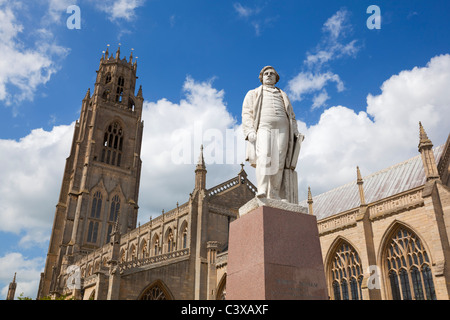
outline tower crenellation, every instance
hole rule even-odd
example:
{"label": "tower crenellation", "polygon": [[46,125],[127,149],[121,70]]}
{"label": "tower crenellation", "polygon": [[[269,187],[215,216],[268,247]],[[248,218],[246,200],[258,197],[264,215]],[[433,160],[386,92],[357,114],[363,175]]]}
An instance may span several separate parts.
{"label": "tower crenellation", "polygon": [[108,57],[108,49],[101,58],[99,68],[97,72],[96,87],[94,94],[98,102],[105,102],[113,106],[126,110],[135,111],[136,107],[141,107],[136,99],[135,92],[137,75],[136,77],[137,67],[137,63],[135,59],[133,62],[133,55],[131,52],[129,60],[120,56],[120,46],[116,52],[115,58],[112,55]]}

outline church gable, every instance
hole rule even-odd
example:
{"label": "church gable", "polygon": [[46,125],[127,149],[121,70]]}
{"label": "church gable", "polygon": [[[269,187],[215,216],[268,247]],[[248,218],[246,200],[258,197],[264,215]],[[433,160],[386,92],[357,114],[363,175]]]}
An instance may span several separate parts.
{"label": "church gable", "polygon": [[209,198],[209,203],[225,206],[231,209],[237,210],[243,205],[254,197],[256,193],[256,187],[245,177],[247,176],[239,175],[238,176],[214,187],[207,190],[206,189],[206,193]]}

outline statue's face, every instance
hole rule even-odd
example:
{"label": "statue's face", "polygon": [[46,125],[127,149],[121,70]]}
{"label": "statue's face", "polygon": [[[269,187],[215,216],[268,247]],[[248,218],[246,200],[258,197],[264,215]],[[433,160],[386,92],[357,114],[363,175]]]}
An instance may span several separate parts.
{"label": "statue's face", "polygon": [[270,69],[265,70],[263,74],[263,84],[270,85],[274,85],[276,82],[276,73],[274,69],[268,68]]}

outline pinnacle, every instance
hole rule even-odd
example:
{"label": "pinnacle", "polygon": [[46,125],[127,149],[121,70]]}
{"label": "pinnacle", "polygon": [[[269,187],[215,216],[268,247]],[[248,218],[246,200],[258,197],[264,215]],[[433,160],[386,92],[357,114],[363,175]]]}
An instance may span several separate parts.
{"label": "pinnacle", "polygon": [[361,173],[358,165],[357,167],[357,182],[358,184],[363,183],[363,182],[362,178]]}
{"label": "pinnacle", "polygon": [[310,187],[308,185],[308,203],[312,202],[310,203],[312,203],[313,199],[312,200],[312,195]]}
{"label": "pinnacle", "polygon": [[197,169],[201,168],[205,168],[205,163],[203,153],[203,145],[202,143],[200,150],[201,148],[200,153],[197,165]]}
{"label": "pinnacle", "polygon": [[421,122],[419,120],[419,135],[420,139],[419,144],[419,151],[424,147],[430,147],[430,149],[433,145],[431,141],[428,137],[427,134],[424,129]]}
{"label": "pinnacle", "polygon": [[420,137],[420,141],[422,141],[429,140],[429,139],[420,121],[419,122]]}

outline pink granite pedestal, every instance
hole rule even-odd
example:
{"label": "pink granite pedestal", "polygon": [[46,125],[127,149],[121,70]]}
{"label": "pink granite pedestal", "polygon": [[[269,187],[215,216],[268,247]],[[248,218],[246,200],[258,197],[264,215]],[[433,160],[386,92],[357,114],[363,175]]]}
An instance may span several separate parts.
{"label": "pink granite pedestal", "polygon": [[259,206],[234,221],[230,225],[227,270],[227,300],[327,300],[328,296],[326,285],[317,225],[316,217],[310,214],[287,211],[282,209],[265,206]]}

